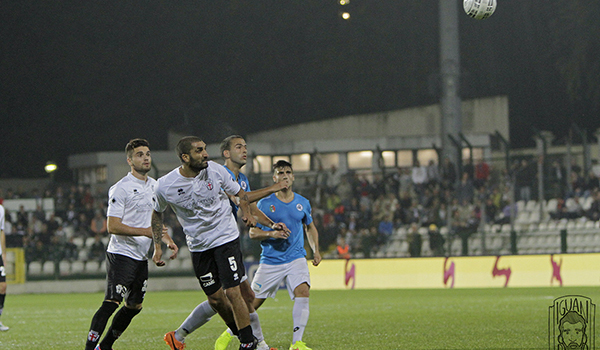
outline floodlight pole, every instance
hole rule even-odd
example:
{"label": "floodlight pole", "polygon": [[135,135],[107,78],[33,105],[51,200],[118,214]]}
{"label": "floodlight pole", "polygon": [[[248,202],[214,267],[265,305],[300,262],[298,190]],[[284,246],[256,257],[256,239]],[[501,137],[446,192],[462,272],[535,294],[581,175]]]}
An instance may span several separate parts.
{"label": "floodlight pole", "polygon": [[[450,135],[458,140],[462,127],[461,101],[459,92],[460,84],[460,63],[458,21],[458,7],[459,1],[453,0],[439,0],[440,53],[441,87],[441,133],[440,131],[442,151],[445,156],[452,160],[455,164],[458,163],[462,154],[461,150],[451,146]],[[459,179],[461,174],[457,172],[456,177]]]}

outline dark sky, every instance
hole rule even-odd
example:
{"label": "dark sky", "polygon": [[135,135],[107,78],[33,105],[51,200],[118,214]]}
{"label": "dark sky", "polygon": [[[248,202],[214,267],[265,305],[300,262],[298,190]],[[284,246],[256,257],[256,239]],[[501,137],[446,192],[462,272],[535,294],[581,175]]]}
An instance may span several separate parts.
{"label": "dark sky", "polygon": [[[121,150],[131,137],[148,137],[154,149],[167,149],[166,129],[182,127],[212,143],[233,132],[242,134],[295,123],[437,103],[436,80],[438,72],[438,0],[352,0],[350,5],[342,7],[335,0],[187,1],[106,1],[25,0],[1,2],[0,13],[0,134],[2,145],[0,177],[44,177],[43,166],[50,159],[58,161],[61,177],[68,179],[66,156],[76,153]],[[462,97],[469,98],[505,94],[510,98],[511,143],[516,147],[533,146],[531,135],[533,127],[553,131],[560,140],[573,123],[591,133],[599,127],[600,75],[597,62],[600,55],[600,2],[573,0],[501,0],[494,16],[481,22],[468,17],[460,10],[461,63],[463,74]],[[345,9],[353,18],[344,22],[338,14]]]}

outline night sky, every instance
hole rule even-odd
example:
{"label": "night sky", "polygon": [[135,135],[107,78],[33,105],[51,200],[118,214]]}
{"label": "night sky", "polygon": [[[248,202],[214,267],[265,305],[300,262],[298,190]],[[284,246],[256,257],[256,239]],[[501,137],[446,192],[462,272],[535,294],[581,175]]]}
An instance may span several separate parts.
{"label": "night sky", "polygon": [[[439,54],[438,45],[438,0],[353,0],[345,7],[333,0],[211,1],[104,1],[24,0],[2,2],[0,13],[0,135],[2,144],[0,178],[46,176],[42,168],[48,159],[59,162],[59,178],[70,180],[66,159],[69,154],[121,150],[131,137],[147,137],[155,150],[168,148],[166,130],[176,128],[214,142],[234,132],[242,134],[308,121],[436,103],[438,99]],[[532,129],[552,130],[560,143],[573,123],[591,134],[600,126],[600,18],[600,2],[577,0],[501,0],[494,16],[481,22],[468,17],[460,10],[460,33],[463,98],[509,95],[511,144],[515,147],[533,146]],[[348,22],[340,18],[341,11],[348,11],[352,17]]]}

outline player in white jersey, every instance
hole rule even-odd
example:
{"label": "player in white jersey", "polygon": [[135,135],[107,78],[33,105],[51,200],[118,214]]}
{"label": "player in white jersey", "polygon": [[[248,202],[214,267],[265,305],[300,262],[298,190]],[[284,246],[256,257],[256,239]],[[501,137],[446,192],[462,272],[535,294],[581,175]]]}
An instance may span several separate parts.
{"label": "player in white jersey", "polygon": [[[239,135],[231,135],[223,140],[220,148],[221,154],[225,161],[225,168],[230,174],[233,180],[237,182],[246,193],[249,199],[252,213],[259,223],[284,231],[288,229],[281,223],[275,223],[256,207],[255,201],[268,195],[287,188],[287,184],[283,182],[255,191],[251,191],[248,179],[240,170],[247,162],[247,149],[245,140]],[[204,301],[195,308],[177,330],[167,333],[166,338],[175,340],[183,345],[186,335],[191,333],[210,320],[217,312],[210,305],[208,301]],[[240,290],[249,310],[250,321],[253,333],[258,341],[257,350],[277,350],[268,346],[264,340],[258,316],[253,307],[254,295],[246,276],[242,276]],[[215,344],[215,350],[225,350],[232,340],[233,332],[228,328],[217,340]],[[239,197],[230,196],[230,202],[234,215],[237,215]]]}
{"label": "player in white jersey", "polygon": [[[258,342],[253,333],[250,323],[249,311],[240,291],[240,284],[245,273],[239,241],[239,233],[228,195],[240,197],[239,205],[242,211],[242,220],[250,227],[255,226],[256,220],[251,214],[247,194],[222,165],[209,161],[205,143],[198,137],[191,136],[180,139],[177,149],[182,165],[159,179],[155,192],[155,210],[152,223],[154,231],[155,249],[155,259],[161,259],[160,245],[155,244],[160,237],[161,214],[169,205],[176,214],[183,228],[192,258],[195,273],[212,309],[216,310],[225,322],[240,339],[240,349],[255,349]],[[185,348],[185,343],[175,337],[175,332],[168,332],[163,339],[173,350]]]}
{"label": "player in white jersey", "polygon": [[[7,288],[6,278],[6,274],[3,257],[6,256],[6,245],[4,229],[5,219],[5,211],[4,207],[0,204],[0,317],[3,311]],[[0,321],[0,331],[6,331],[10,328],[4,325]]]}
{"label": "player in white jersey", "polygon": [[[147,258],[152,241],[151,219],[153,208],[152,199],[156,181],[147,175],[151,168],[151,155],[148,142],[143,139],[132,139],[126,146],[127,161],[131,168],[129,173],[109,189],[109,199],[107,217],[107,226],[111,237],[107,249],[107,284],[104,301],[93,317],[86,343],[85,350],[109,350],[118,337],[123,333],[132,320],[141,310],[147,286],[148,272],[148,263]],[[162,240],[172,251],[171,260],[177,256],[178,248],[163,228]],[[98,343],[110,317],[116,310],[123,299],[127,302],[115,315],[109,329],[102,342]],[[158,266],[164,265],[164,261],[155,261]]]}

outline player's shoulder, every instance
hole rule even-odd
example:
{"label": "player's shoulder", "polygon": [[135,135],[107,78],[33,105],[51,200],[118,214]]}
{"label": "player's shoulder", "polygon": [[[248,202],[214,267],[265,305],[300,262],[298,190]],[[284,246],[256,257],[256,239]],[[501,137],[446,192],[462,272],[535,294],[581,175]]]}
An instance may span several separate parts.
{"label": "player's shoulder", "polygon": [[296,192],[294,192],[294,199],[295,201],[305,203],[310,204],[310,201],[305,197],[301,195]]}

